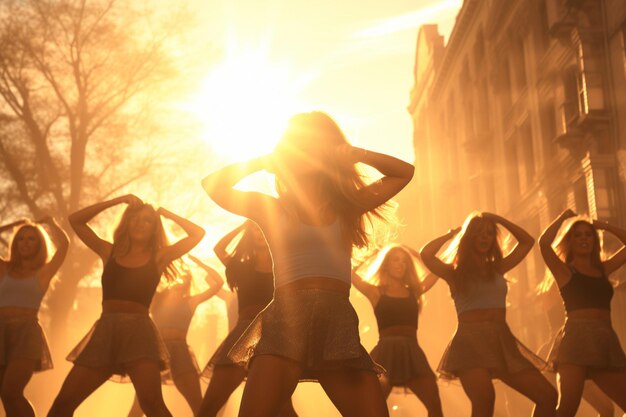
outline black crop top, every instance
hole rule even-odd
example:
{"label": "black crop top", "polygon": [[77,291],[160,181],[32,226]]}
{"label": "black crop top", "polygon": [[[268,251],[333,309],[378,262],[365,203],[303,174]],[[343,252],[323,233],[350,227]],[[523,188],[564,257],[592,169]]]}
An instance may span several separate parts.
{"label": "black crop top", "polygon": [[561,294],[566,311],[590,308],[610,310],[610,305],[614,290],[609,280],[605,277],[593,277],[583,274],[572,268],[572,274],[568,283],[560,289]]}
{"label": "black crop top", "polygon": [[412,292],[408,297],[391,297],[381,293],[379,300],[374,309],[375,316],[377,321],[379,332],[389,327],[400,325],[413,327],[417,329],[418,323],[418,315],[419,309],[417,300]]}
{"label": "black crop top", "polygon": [[254,269],[254,262],[249,261],[245,262],[240,262],[233,260],[227,266],[225,272],[227,276],[236,276],[235,282],[237,282],[238,310],[240,312],[251,305],[265,306],[273,299],[274,287],[274,278],[272,272],[260,272]]}
{"label": "black crop top", "polygon": [[126,267],[121,265],[111,256],[105,266],[103,271],[102,278],[103,300],[119,300],[135,302],[143,305],[149,307],[159,282],[160,277],[155,260],[152,258],[144,265],[137,267]]}

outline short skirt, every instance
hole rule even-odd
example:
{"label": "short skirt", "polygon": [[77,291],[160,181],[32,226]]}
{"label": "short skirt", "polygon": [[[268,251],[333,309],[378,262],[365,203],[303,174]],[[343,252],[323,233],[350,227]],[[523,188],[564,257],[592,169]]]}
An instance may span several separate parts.
{"label": "short skirt", "polygon": [[172,384],[175,378],[177,378],[182,375],[190,373],[197,376],[201,373],[194,353],[192,349],[187,343],[185,339],[178,338],[174,339],[166,338],[164,342],[170,357],[170,368],[164,372],[162,372],[162,383],[167,384]]}
{"label": "short skirt", "polygon": [[463,371],[480,368],[490,370],[493,379],[531,369],[545,370],[547,364],[519,341],[515,338],[505,321],[481,321],[479,322],[459,322],[455,335],[446,349],[439,365],[438,371],[442,379],[456,379]]}
{"label": "short skirt", "polygon": [[406,387],[407,383],[416,378],[425,377],[435,377],[434,373],[430,366],[424,353],[420,346],[419,346],[415,337],[397,336],[382,336],[370,354],[373,360],[382,366],[386,371],[386,377],[392,387]]}
{"label": "short skirt", "polygon": [[358,317],[346,295],[332,291],[320,289],[299,289],[287,292],[278,292],[273,300],[254,320],[232,348],[228,356],[233,361],[247,366],[254,357],[267,354],[284,357],[300,363],[303,369],[300,381],[317,381],[317,375],[320,370],[351,368],[357,370],[371,371],[377,374],[383,373],[384,369],[372,360],[360,342],[358,327]]}
{"label": "short skirt", "polygon": [[548,358],[549,369],[556,372],[560,363],[577,365],[587,367],[590,371],[597,370],[626,370],[626,357],[615,332],[609,320],[569,318],[557,334]]}
{"label": "short skirt", "polygon": [[201,374],[202,378],[210,378],[213,372],[213,369],[217,366],[243,366],[243,364],[234,362],[228,355],[228,354],[232,348],[253,321],[252,319],[243,319],[238,321],[235,327],[234,327],[216,350],[204,368]]}
{"label": "short skirt", "polygon": [[166,346],[155,325],[148,315],[132,313],[104,313],[86,335],[70,353],[66,359],[77,365],[92,368],[108,369],[112,374],[111,380],[117,382],[129,382],[127,371],[128,365],[138,360],[149,360],[157,362],[162,373],[166,372],[169,367],[169,355]]}
{"label": "short skirt", "polygon": [[2,316],[0,319],[0,369],[6,367],[12,360],[23,359],[31,360],[35,362],[35,373],[53,368],[52,359],[45,335],[36,317],[35,316],[13,317],[6,317]]}

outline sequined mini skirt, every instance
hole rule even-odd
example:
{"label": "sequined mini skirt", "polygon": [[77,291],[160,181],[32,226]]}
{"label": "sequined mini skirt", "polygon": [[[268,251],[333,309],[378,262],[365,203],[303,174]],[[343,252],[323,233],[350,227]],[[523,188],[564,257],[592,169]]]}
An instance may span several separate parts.
{"label": "sequined mini skirt", "polygon": [[172,384],[176,378],[182,375],[190,373],[197,376],[201,373],[194,353],[192,349],[187,343],[185,339],[179,338],[172,339],[166,338],[164,342],[168,352],[170,363],[169,361],[170,368],[162,373],[162,383],[167,384]]}
{"label": "sequined mini skirt", "polygon": [[169,367],[169,356],[167,348],[156,327],[147,314],[123,313],[104,313],[86,335],[70,353],[66,359],[78,365],[90,368],[108,369],[112,374],[111,380],[118,382],[129,382],[127,367],[137,360],[150,360],[158,363],[163,374]]}
{"label": "sequined mini skirt", "polygon": [[52,359],[46,339],[45,335],[36,317],[37,316],[13,316],[9,317],[5,316],[0,316],[0,369],[6,367],[12,360],[23,359],[33,360],[35,363],[35,372],[44,371],[53,367]]}
{"label": "sequined mini skirt", "polygon": [[202,377],[210,379],[214,368],[217,366],[243,366],[243,364],[235,362],[227,355],[252,322],[252,319],[243,319],[238,321],[236,325],[222,342],[210,359],[202,371]]}
{"label": "sequined mini skirt", "polygon": [[370,354],[374,361],[382,366],[386,371],[386,377],[392,387],[400,386],[404,386],[413,379],[428,376],[434,377],[434,373],[431,368],[423,351],[419,345],[415,337],[397,336],[382,336]]}
{"label": "sequined mini skirt", "polygon": [[550,370],[557,371],[559,363],[577,365],[589,368],[591,370],[626,370],[626,356],[621,346],[617,335],[608,320],[594,319],[569,318],[557,334],[548,358]]}
{"label": "sequined mini skirt", "polygon": [[440,377],[446,379],[456,379],[463,371],[480,368],[489,370],[493,378],[498,378],[530,369],[537,369],[542,370],[546,368],[546,363],[515,338],[505,321],[481,321],[477,322],[459,322],[455,335],[446,349],[438,368]]}
{"label": "sequined mini skirt", "polygon": [[254,357],[261,355],[272,355],[284,357],[300,363],[302,367],[301,381],[316,381],[318,371],[330,369],[347,368],[369,371],[380,374],[385,370],[374,362],[360,343],[358,328],[358,318],[346,295],[338,292],[313,288],[307,288],[284,292],[277,291],[275,298],[252,322],[229,352],[228,357],[235,363],[239,363],[247,366]]}

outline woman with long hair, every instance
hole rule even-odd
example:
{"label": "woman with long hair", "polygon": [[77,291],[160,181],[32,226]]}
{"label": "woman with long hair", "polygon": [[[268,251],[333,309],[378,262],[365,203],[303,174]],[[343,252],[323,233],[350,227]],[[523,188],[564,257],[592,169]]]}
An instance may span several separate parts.
{"label": "woman with long hair", "polygon": [[[343,416],[387,416],[388,412],[377,376],[383,369],[374,363],[360,343],[357,316],[348,299],[351,282],[351,255],[353,246],[366,246],[368,238],[364,221],[372,215],[381,215],[380,208],[409,182],[413,174],[413,166],[390,156],[351,146],[335,122],[324,112],[301,113],[291,118],[288,127],[272,155],[230,165],[208,176],[203,182],[204,189],[216,203],[227,210],[254,220],[262,229],[271,251],[276,287],[273,301],[255,319],[231,351],[231,358],[248,363],[249,371],[240,409],[239,416],[275,416],[291,395],[299,380],[317,380]],[[260,170],[270,170],[276,175],[278,198],[257,192],[243,192],[233,187],[244,178]],[[366,185],[356,169],[357,162],[376,168],[382,175],[382,179]]]}
{"label": "woman with long hair", "polygon": [[[421,251],[422,260],[426,267],[444,280],[449,285],[458,318],[458,327],[452,340],[445,351],[438,370],[443,378],[454,379],[458,377],[472,405],[472,417],[492,417],[494,412],[495,394],[492,379],[497,378],[535,403],[533,417],[545,417],[554,416],[557,399],[556,391],[539,371],[546,364],[514,337],[506,322],[506,299],[508,284],[503,275],[522,261],[534,244],[534,239],[525,230],[506,219],[497,215],[483,212],[470,214],[462,227],[437,238],[425,245]],[[498,225],[505,227],[517,241],[516,245],[505,257],[500,242]],[[446,263],[436,255],[444,244],[454,238],[445,255]]]}
{"label": "woman with long hair", "polygon": [[[196,417],[215,417],[225,404],[232,393],[246,377],[247,369],[229,358],[228,353],[253,320],[267,305],[273,299],[274,285],[271,256],[263,234],[255,223],[247,221],[225,235],[215,246],[214,252],[226,267],[225,272],[229,288],[237,295],[238,319],[236,324],[208,362],[202,375],[210,379],[200,410]],[[289,399],[279,415],[284,417],[297,415]],[[233,248],[229,250],[238,236],[239,240]]]}
{"label": "woman with long hair", "polygon": [[423,351],[417,341],[418,316],[420,309],[420,298],[437,282],[437,277],[431,274],[427,275],[424,280],[420,281],[411,251],[408,247],[395,245],[379,253],[377,257],[383,259],[371,278],[366,280],[360,275],[358,267],[353,270],[352,282],[356,289],[365,295],[373,306],[379,333],[379,341],[371,353],[372,359],[384,367],[387,373],[380,378],[384,395],[388,397],[393,387],[409,388],[422,402],[426,408],[429,417],[441,417],[443,414],[435,375],[430,366]]}
{"label": "woman with long hair", "polygon": [[[565,319],[565,311],[558,287],[549,271],[537,287],[536,294],[547,319],[549,332],[552,336],[540,348],[537,353],[540,357],[544,357],[548,356],[556,336],[563,326]],[[582,397],[597,413],[597,417],[613,417],[615,407],[611,400],[593,381],[589,379],[585,381],[582,393]],[[555,377],[550,379],[552,384],[557,385],[556,374],[551,374]]]}
{"label": "woman with long hair", "polygon": [[[69,217],[70,224],[83,243],[100,257],[103,263],[102,284],[103,297],[101,317],[68,357],[74,364],[63,384],[49,412],[49,417],[61,417],[72,416],[76,408],[94,391],[108,379],[115,375],[119,378],[128,376],[132,382],[142,409],[148,417],[172,417],[162,398],[160,373],[168,368],[168,356],[167,349],[156,327],[149,316],[150,304],[163,275],[170,281],[176,280],[177,272],[173,262],[197,245],[204,236],[204,230],[190,221],[162,208],[154,209],[151,205],[143,203],[138,197],[129,194],[90,206],[73,213]],[[128,204],[110,242],[98,236],[87,223],[103,210],[123,203]],[[186,232],[187,236],[172,244],[168,244],[161,217],[171,219]]]}
{"label": "woman with long hair", "polygon": [[[39,307],[51,280],[62,265],[68,250],[69,240],[65,233],[52,217],[47,216],[35,223],[22,220],[0,227],[0,233],[14,228],[7,259],[0,258],[0,396],[7,416],[34,417],[35,413],[31,405],[24,395],[24,390],[34,373],[52,368],[52,361],[44,333],[38,321]],[[49,230],[48,234],[56,247],[55,253],[49,258],[46,233],[40,225],[46,225]]]}
{"label": "woman with long hair", "polygon": [[[611,323],[610,303],[614,292],[609,276],[626,263],[626,246],[621,247],[614,255],[603,261],[601,254],[602,250],[598,230],[603,230],[616,236],[622,244],[626,245],[626,231],[598,220],[591,222],[577,217],[572,210],[566,210],[546,228],[539,241],[542,255],[559,288],[566,312],[566,323],[557,335],[549,357],[551,368],[557,372],[560,398],[556,417],[573,417],[578,409],[586,378],[590,379],[625,412],[626,410],[626,357]],[[568,223],[558,238],[559,230],[566,220],[572,218]]]}
{"label": "woman with long hair", "polygon": [[[208,285],[208,289],[193,295],[191,290],[193,277],[189,267],[185,264],[181,267],[182,271],[177,281],[166,286],[155,294],[151,309],[152,317],[163,339],[170,358],[170,369],[162,377],[162,384],[174,384],[178,391],[182,394],[193,413],[196,414],[202,400],[202,395],[199,377],[200,372],[193,349],[187,344],[187,334],[196,309],[198,305],[208,300],[219,292],[224,282],[220,274],[195,256],[188,253],[187,257],[206,272],[205,280]],[[143,413],[136,395],[128,417],[142,417]]]}

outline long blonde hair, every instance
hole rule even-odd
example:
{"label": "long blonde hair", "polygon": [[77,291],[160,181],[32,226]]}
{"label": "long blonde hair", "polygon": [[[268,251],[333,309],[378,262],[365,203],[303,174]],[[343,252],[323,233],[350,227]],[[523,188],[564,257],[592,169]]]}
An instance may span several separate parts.
{"label": "long blonde hair", "polygon": [[[495,265],[503,259],[503,252],[501,246],[500,232],[497,226],[493,220],[483,217],[482,212],[474,211],[466,219],[461,230],[453,240],[445,252],[444,259],[453,266],[455,273],[453,282],[456,290],[465,291],[470,282],[493,279],[495,275]],[[483,259],[486,263],[487,267],[487,275],[483,276],[477,273],[478,269],[478,265],[473,246],[473,242],[476,236],[485,224],[494,228],[494,243]]]}
{"label": "long blonde hair", "polygon": [[39,239],[39,246],[37,252],[34,257],[35,259],[34,265],[36,269],[40,268],[48,261],[48,248],[46,236],[47,236],[44,230],[38,225],[34,223],[28,222],[27,223],[19,226],[13,234],[11,239],[8,264],[10,269],[15,269],[22,263],[23,259],[17,248],[18,237],[27,230],[33,230]]}
{"label": "long blonde hair", "polygon": [[558,257],[565,263],[569,265],[573,259],[573,255],[571,251],[571,241],[575,227],[582,224],[586,225],[593,231],[594,240],[591,255],[590,253],[592,266],[596,268],[604,274],[604,268],[602,262],[602,248],[600,236],[597,230],[591,222],[585,218],[579,216],[564,225],[558,235],[553,244],[553,246]]}
{"label": "long blonde hair", "polygon": [[[153,258],[160,249],[168,246],[169,244],[167,236],[160,217],[152,205],[143,202],[142,204],[130,205],[125,209],[113,235],[113,244],[111,256],[116,257],[122,256],[128,253],[130,249],[131,243],[129,232],[129,226],[130,220],[141,212],[146,207],[155,218],[154,227],[150,240],[149,247]],[[174,260],[166,265],[163,274],[167,281],[173,281],[177,279],[179,273]]]}
{"label": "long blonde hair", "polygon": [[361,206],[357,197],[358,192],[365,186],[365,182],[353,163],[343,161],[335,157],[334,150],[341,145],[349,145],[348,141],[334,120],[324,112],[313,112],[297,114],[290,119],[288,126],[275,151],[278,164],[276,172],[278,194],[286,205],[286,210],[291,213],[302,199],[297,194],[298,190],[290,189],[289,181],[298,175],[289,168],[289,162],[294,163],[305,158],[307,162],[315,167],[315,172],[308,174],[321,191],[319,195],[323,196],[322,207],[322,214],[329,213],[336,214],[341,221],[343,235],[347,243],[357,247],[367,246],[369,238],[365,221],[371,221],[373,217],[383,218],[386,205],[367,211]]}

